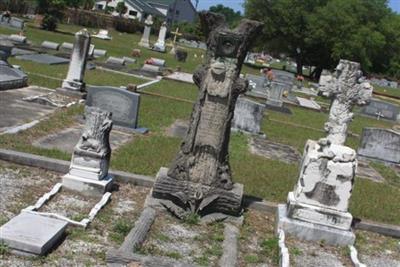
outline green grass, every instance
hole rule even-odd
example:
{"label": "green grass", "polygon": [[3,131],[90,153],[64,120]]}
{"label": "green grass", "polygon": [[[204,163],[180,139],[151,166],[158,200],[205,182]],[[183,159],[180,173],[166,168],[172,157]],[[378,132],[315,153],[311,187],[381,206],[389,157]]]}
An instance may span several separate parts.
{"label": "green grass", "polygon": [[375,92],[383,93],[387,95],[393,96],[400,97],[400,89],[398,88],[383,87],[377,85],[373,85],[374,91]]}
{"label": "green grass", "polygon": [[198,90],[196,86],[194,85],[189,84],[175,81],[167,80],[162,80],[161,82],[157,83],[154,84],[144,88],[144,91],[147,92],[173,97],[190,101],[195,101],[197,98],[198,94]]}

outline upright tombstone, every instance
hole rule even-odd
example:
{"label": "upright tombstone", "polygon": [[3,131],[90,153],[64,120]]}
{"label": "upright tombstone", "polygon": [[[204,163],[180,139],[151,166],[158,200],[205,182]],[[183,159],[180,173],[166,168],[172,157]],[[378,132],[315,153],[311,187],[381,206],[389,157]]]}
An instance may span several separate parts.
{"label": "upright tombstone", "polygon": [[279,205],[278,214],[277,229],[282,228],[288,233],[296,236],[301,239],[316,241],[324,240],[328,244],[345,246],[354,243],[355,236],[351,229],[352,216],[348,211],[349,200],[351,196],[357,165],[356,152],[349,147],[344,146],[347,127],[353,116],[351,112],[352,108],[355,104],[362,104],[368,101],[372,94],[372,88],[358,79],[361,77],[360,64],[342,59],[336,69],[335,77],[322,89],[333,96],[329,119],[325,127],[329,136],[318,141],[308,140],[305,147],[299,178],[293,191],[289,192],[287,205]]}
{"label": "upright tombstone", "polygon": [[232,123],[232,129],[240,131],[247,133],[254,134],[261,134],[261,123],[263,118],[263,114],[265,109],[264,105],[259,103],[243,97],[239,97],[236,103],[234,114],[234,117]]}
{"label": "upright tombstone", "polygon": [[111,149],[109,141],[109,137],[112,127],[111,112],[105,111],[95,107],[91,107],[85,106],[85,115],[86,121],[84,130],[73,152],[69,173],[63,176],[63,187],[72,190],[80,192],[83,194],[91,196],[101,195],[105,192],[111,189],[113,178],[108,172],[111,153]]}
{"label": "upright tombstone", "polygon": [[139,46],[146,47],[146,48],[150,48],[150,44],[149,39],[151,30],[151,26],[152,26],[154,22],[153,23],[152,15],[148,15],[148,16],[144,22],[145,25],[143,35],[139,43]]}
{"label": "upright tombstone", "polygon": [[400,133],[393,130],[388,129],[372,128],[364,128],[362,134],[360,145],[358,149],[358,155],[368,158],[395,164],[400,164]]}
{"label": "upright tombstone", "polygon": [[378,100],[371,100],[369,104],[362,108],[362,114],[372,117],[377,118],[377,120],[383,119],[388,120],[394,121],[399,120],[400,122],[400,106],[390,103]]}
{"label": "upright tombstone", "polygon": [[87,58],[90,44],[90,36],[89,32],[85,29],[83,29],[75,34],[75,41],[72,52],[71,57],[69,68],[66,79],[63,81],[61,90],[64,92],[73,94],[78,95],[84,94],[85,90],[85,84],[83,80],[86,67]]}
{"label": "upright tombstone", "polygon": [[283,105],[283,94],[285,90],[287,87],[284,83],[273,81],[272,81],[267,88],[267,99],[266,104],[268,108],[268,106],[277,107],[282,107]]}
{"label": "upright tombstone", "polygon": [[166,50],[165,41],[167,30],[167,25],[165,21],[161,26],[160,29],[158,39],[156,43],[154,45],[153,50],[157,51],[162,52],[164,53]]}
{"label": "upright tombstone", "polygon": [[146,133],[147,129],[137,127],[139,114],[140,100],[140,94],[136,93],[123,89],[114,87],[104,86],[89,86],[88,89],[88,93],[86,101],[86,105],[96,107],[102,110],[107,111],[112,113],[114,125],[122,127],[141,132],[145,131]]}
{"label": "upright tombstone", "polygon": [[234,215],[239,215],[242,209],[241,205],[243,193],[243,185],[232,182],[228,152],[231,124],[236,102],[239,95],[247,90],[248,84],[246,80],[239,78],[242,65],[247,52],[261,28],[261,23],[249,20],[242,20],[236,29],[230,31],[223,16],[209,12],[201,12],[200,19],[207,41],[207,62],[194,73],[193,80],[199,88],[199,96],[192,113],[187,135],[176,158],[168,171],[163,167],[158,174],[152,192],[152,196],[161,200],[164,205],[178,217],[183,218],[192,212],[203,215],[215,212]]}

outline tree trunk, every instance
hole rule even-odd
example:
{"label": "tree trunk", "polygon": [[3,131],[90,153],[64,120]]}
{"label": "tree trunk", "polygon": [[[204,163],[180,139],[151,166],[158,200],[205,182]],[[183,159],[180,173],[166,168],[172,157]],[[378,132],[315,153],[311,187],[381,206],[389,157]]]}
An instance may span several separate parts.
{"label": "tree trunk", "polygon": [[302,75],[303,63],[301,54],[298,54],[296,58],[297,70],[297,75]]}

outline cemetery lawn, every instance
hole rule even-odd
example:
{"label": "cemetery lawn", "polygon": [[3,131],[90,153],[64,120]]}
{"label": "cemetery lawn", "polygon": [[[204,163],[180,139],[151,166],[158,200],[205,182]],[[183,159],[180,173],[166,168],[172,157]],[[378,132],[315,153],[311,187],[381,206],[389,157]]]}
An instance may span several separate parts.
{"label": "cemetery lawn", "polygon": [[[139,117],[139,126],[150,128],[150,133],[146,135],[136,135],[133,141],[122,146],[113,152],[111,165],[113,169],[154,176],[162,166],[168,167],[178,151],[181,142],[180,138],[170,137],[165,134],[166,130],[177,119],[188,120],[193,106],[191,102],[197,98],[197,90],[195,86],[166,80],[145,88],[142,96]],[[288,164],[251,154],[248,147],[249,135],[234,133],[231,135],[230,150],[230,161],[234,180],[244,184],[246,194],[264,198],[269,201],[285,203],[288,192],[292,190],[298,176],[298,164]],[[354,216],[371,220],[395,224],[400,224],[400,214],[392,211],[397,209],[400,202],[400,187],[397,175],[384,165],[372,166],[386,178],[387,183],[377,183],[357,178],[351,204],[351,211]],[[267,111],[262,125],[262,129],[270,140],[290,145],[302,152],[306,139],[317,139],[324,136],[323,125],[328,114],[306,110],[301,108],[291,107],[293,114],[289,115],[275,112]],[[31,141],[49,134],[54,133],[71,125],[76,121],[76,116],[83,113],[83,106],[77,105],[67,109],[60,109],[51,115],[49,119],[43,121],[34,127],[17,134],[0,136],[0,147],[66,160],[70,160],[70,154],[56,150],[43,149],[32,146]],[[368,126],[391,127],[391,123],[384,121],[357,116],[351,125],[351,131],[359,135],[363,127]],[[354,148],[358,146],[359,136],[349,137],[348,143]],[[149,95],[144,93],[164,95],[172,98]]]}
{"label": "cemetery lawn", "polygon": [[[141,100],[139,126],[150,128],[150,133],[146,135],[137,135],[132,142],[126,144],[113,152],[111,165],[113,169],[154,176],[161,166],[168,167],[178,150],[181,142],[179,138],[166,136],[165,131],[176,119],[188,120],[198,91],[194,85],[165,80],[145,88]],[[246,194],[264,198],[269,201],[285,202],[287,193],[292,190],[298,175],[298,165],[288,164],[249,153],[248,135],[232,133],[230,146],[230,160],[234,180],[245,185]],[[387,183],[375,183],[367,180],[357,179],[351,204],[351,212],[356,217],[400,225],[400,213],[392,211],[397,210],[400,202],[400,187],[385,166],[375,168],[386,178]],[[301,153],[307,139],[317,139],[324,136],[323,126],[328,114],[321,112],[316,112],[296,107],[290,107],[293,113],[289,115],[271,111],[267,111],[262,124],[262,130],[270,140],[292,146]],[[70,126],[76,122],[76,116],[83,113],[83,106],[74,106],[67,109],[60,109],[49,117],[32,128],[14,135],[0,135],[0,147],[66,160],[70,160],[70,154],[54,149],[45,149],[34,147],[31,142],[39,138]],[[19,65],[29,74],[30,84],[51,88],[59,87],[67,72],[68,65],[50,66],[10,58],[10,63]],[[137,47],[141,34],[127,34],[110,30],[113,41],[93,39],[96,49],[107,49],[107,56],[129,56],[132,49]],[[61,24],[57,33],[42,30],[30,22],[25,30],[29,40],[38,45],[45,40],[57,42],[73,42],[74,34],[83,27]],[[168,67],[173,69],[179,66],[186,72],[193,72],[201,62],[201,57],[194,58],[194,53],[201,54],[203,50],[184,48],[189,52],[188,61],[184,63],[178,62],[168,53],[164,54],[142,48],[142,55],[135,67],[139,68],[148,57],[156,57],[166,59]],[[88,70],[85,77],[87,84],[100,85],[125,86],[130,83],[143,84],[145,80],[123,75],[114,74],[99,70]],[[392,126],[390,122],[363,117],[357,115],[350,126],[350,130],[354,135],[350,135],[346,144],[356,149],[363,126],[388,128]],[[259,70],[244,66],[243,72],[258,74]],[[17,31],[0,28],[0,34],[11,34]],[[100,58],[95,61],[103,62],[107,58]],[[154,41],[157,37],[151,36]]]}

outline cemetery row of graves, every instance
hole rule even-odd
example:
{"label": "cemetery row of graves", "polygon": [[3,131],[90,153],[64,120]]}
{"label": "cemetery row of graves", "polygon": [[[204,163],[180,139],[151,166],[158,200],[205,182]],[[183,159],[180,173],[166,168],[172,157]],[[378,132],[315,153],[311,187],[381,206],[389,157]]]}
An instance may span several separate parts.
{"label": "cemetery row of graves", "polygon": [[[245,23],[231,31],[222,23],[208,26],[217,33],[209,35],[207,50],[185,46],[174,39],[165,41],[165,29],[161,29],[157,39],[149,35],[152,19],[148,17],[143,35],[126,34],[98,29],[82,30],[79,26],[61,25],[58,32],[45,32],[29,21],[25,27],[25,36],[16,35],[18,29],[0,28],[0,47],[10,47],[4,66],[23,78],[1,92],[0,118],[0,155],[8,155],[17,151],[21,158],[40,156],[53,167],[42,168],[31,160],[30,167],[0,160],[1,202],[6,204],[1,207],[1,264],[12,266],[21,264],[46,265],[94,265],[139,263],[145,266],[257,266],[262,263],[272,266],[352,266],[359,260],[371,266],[395,266],[400,263],[399,225],[400,169],[399,101],[388,87],[389,97],[374,96],[371,84],[359,75],[359,63],[341,60],[334,75],[325,72],[318,84],[296,83],[293,73],[274,69],[274,81],[270,82],[253,65],[248,53],[260,27],[257,22]],[[377,225],[386,234],[356,225]],[[215,15],[203,12],[203,23],[207,24]],[[197,69],[202,63],[207,67]],[[63,170],[61,175],[54,168]]]}

